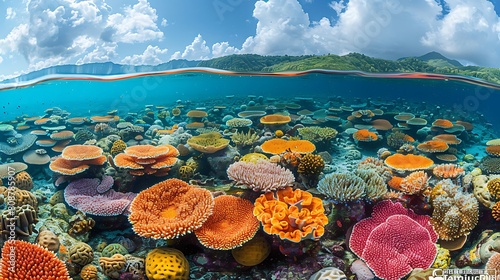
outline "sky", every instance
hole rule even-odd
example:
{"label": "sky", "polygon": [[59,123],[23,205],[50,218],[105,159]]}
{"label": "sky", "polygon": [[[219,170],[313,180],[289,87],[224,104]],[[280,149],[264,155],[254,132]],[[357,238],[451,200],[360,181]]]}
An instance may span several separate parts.
{"label": "sky", "polygon": [[500,0],[256,0],[33,0],[0,0],[0,79],[10,77],[59,64],[79,64],[110,61],[121,64],[142,65],[156,65],[174,59],[203,60],[232,54],[289,55],[316,55],[329,54],[343,55],[356,52],[379,58],[394,59],[411,56],[419,56],[431,51],[435,51],[465,64],[500,68]]}

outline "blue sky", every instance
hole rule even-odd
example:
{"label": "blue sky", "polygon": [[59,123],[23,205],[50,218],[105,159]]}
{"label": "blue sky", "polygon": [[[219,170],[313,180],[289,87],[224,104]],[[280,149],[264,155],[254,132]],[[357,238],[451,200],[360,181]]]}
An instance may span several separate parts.
{"label": "blue sky", "polygon": [[24,0],[16,1],[0,0],[0,79],[59,64],[100,62],[109,61],[124,64],[158,64],[174,59],[207,59],[230,54],[255,53],[263,55],[346,54],[350,52],[360,52],[370,56],[389,59],[421,55],[431,51],[436,51],[467,64],[495,67],[500,67],[500,0],[277,0],[49,0]]}

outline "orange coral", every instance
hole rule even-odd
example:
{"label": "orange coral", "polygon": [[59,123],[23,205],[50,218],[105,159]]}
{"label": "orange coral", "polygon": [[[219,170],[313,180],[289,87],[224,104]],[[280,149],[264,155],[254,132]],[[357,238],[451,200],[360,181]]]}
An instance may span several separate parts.
{"label": "orange coral", "polygon": [[393,176],[387,183],[389,186],[390,187],[396,190],[401,190],[401,184],[404,178],[403,177]]}
{"label": "orange coral", "polygon": [[303,154],[311,153],[316,149],[315,145],[311,142],[307,140],[287,140],[280,138],[276,138],[265,141],[261,146],[262,152],[273,154],[280,154],[286,152],[291,152]]}
{"label": "orange coral", "polygon": [[179,152],[176,148],[171,145],[166,144],[166,145],[157,146],[149,145],[138,145],[129,147],[124,150],[124,153],[117,154],[114,158],[114,164],[118,167],[128,169],[129,174],[136,176],[149,175],[153,174],[156,176],[165,176],[173,165],[176,163]]}
{"label": "orange coral", "polygon": [[384,163],[389,167],[399,171],[413,171],[430,168],[434,163],[432,160],[424,156],[418,155],[409,154],[405,155],[396,153],[390,156],[385,159]]}
{"label": "orange coral", "polygon": [[378,140],[378,135],[373,132],[371,132],[366,129],[361,129],[353,133],[353,138],[358,141],[365,142],[370,142]]}
{"label": "orange coral", "polygon": [[183,181],[178,179],[170,179],[159,183],[139,193],[135,199],[131,203],[129,220],[133,226],[134,231],[140,236],[152,238],[163,238],[168,239],[175,238],[200,228],[212,213],[214,206],[214,201],[210,191],[190,185]]}
{"label": "orange coral", "polygon": [[62,152],[62,157],[69,160],[86,160],[95,159],[101,157],[102,155],[103,150],[99,147],[92,145],[73,145],[66,147]]}
{"label": "orange coral", "polygon": [[438,177],[446,179],[447,178],[455,178],[459,176],[464,174],[464,169],[454,164],[442,164],[435,166],[433,169],[433,174]]}
{"label": "orange coral", "polygon": [[74,135],[74,133],[72,131],[68,130],[63,130],[65,131],[56,132],[51,134],[50,137],[51,139],[56,140],[64,140],[71,139]]}
{"label": "orange coral", "polygon": [[229,250],[238,247],[253,238],[260,226],[259,222],[253,214],[254,205],[249,201],[245,199],[229,195],[222,195],[214,198],[214,206],[213,213],[198,230],[194,230],[199,241],[206,247],[217,250]]}
{"label": "orange coral", "polygon": [[190,110],[192,111],[188,111],[186,115],[191,118],[201,118],[206,117],[208,116],[207,112],[206,112],[202,110]]}
{"label": "orange coral", "polygon": [[[55,254],[36,244],[32,244],[24,241],[15,240],[5,242],[2,250],[2,254],[0,274],[0,280],[29,279],[71,279],[65,265]],[[14,261],[11,262],[12,258],[12,252],[14,255]]]}
{"label": "orange coral", "polygon": [[270,114],[272,115],[267,115],[260,118],[260,123],[262,124],[269,125],[273,125],[286,124],[290,122],[291,121],[291,117],[289,116],[274,114]]}
{"label": "orange coral", "polygon": [[444,119],[436,119],[432,124],[432,126],[436,127],[445,128],[449,128],[453,127],[453,123],[451,121]]}
{"label": "orange coral", "polygon": [[417,149],[423,152],[428,153],[444,152],[444,151],[448,150],[449,147],[447,143],[443,141],[435,140],[431,140],[420,144],[417,147]]}
{"label": "orange coral", "polygon": [[119,116],[114,115],[108,115],[104,116],[93,116],[89,119],[93,122],[96,123],[103,123],[116,122],[120,120]]}
{"label": "orange coral", "polygon": [[61,157],[56,159],[50,163],[49,168],[54,172],[64,175],[75,175],[83,172],[90,168],[91,165],[103,165],[106,161],[106,157],[102,153],[102,149],[96,146],[90,145],[74,145],[68,146],[62,151]]}
{"label": "orange coral", "polygon": [[435,136],[431,139],[435,140],[442,141],[450,145],[457,145],[461,143],[463,141],[456,136],[457,135],[451,134],[441,134],[436,136]]}
{"label": "orange coral", "polygon": [[493,218],[497,221],[500,221],[500,201],[498,202],[497,202],[493,205],[492,209],[492,213],[491,213]]}
{"label": "orange coral", "polygon": [[486,153],[490,155],[491,156],[500,157],[500,145],[494,145],[490,146],[487,146],[486,149]]}
{"label": "orange coral", "polygon": [[278,191],[275,194],[271,192],[263,194],[257,198],[254,204],[255,206],[253,213],[262,224],[265,233],[279,235],[280,238],[289,240],[293,242],[299,242],[304,239],[311,238],[317,240],[324,234],[324,226],[328,223],[328,219],[324,213],[324,207],[321,199],[314,197],[308,192],[299,189],[293,190],[290,186]]}
{"label": "orange coral", "polygon": [[417,194],[422,192],[426,190],[428,186],[428,175],[423,171],[417,171],[411,173],[402,180],[400,186],[400,190],[405,193],[410,194]]}

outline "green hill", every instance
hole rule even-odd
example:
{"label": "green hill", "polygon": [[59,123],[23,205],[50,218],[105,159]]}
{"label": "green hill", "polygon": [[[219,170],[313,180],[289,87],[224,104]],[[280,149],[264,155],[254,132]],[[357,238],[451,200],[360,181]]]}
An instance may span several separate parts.
{"label": "green hill", "polygon": [[199,62],[198,67],[209,67],[231,71],[248,72],[268,72],[301,71],[313,69],[342,70],[355,70],[373,73],[417,72],[459,75],[468,76],[482,79],[489,82],[500,84],[500,69],[496,68],[489,68],[473,66],[462,66],[458,61],[449,59],[438,53],[433,52],[420,57],[409,57],[400,59],[395,61],[375,58],[357,53],[352,53],[342,56],[328,54],[320,56],[262,56],[253,54],[237,55],[232,55]]}

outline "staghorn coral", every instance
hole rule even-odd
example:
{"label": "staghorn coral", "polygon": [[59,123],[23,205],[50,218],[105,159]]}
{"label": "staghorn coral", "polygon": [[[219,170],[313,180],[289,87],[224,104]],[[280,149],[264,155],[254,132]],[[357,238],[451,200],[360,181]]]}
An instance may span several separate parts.
{"label": "staghorn coral", "polygon": [[263,194],[257,198],[254,204],[255,206],[253,213],[262,224],[265,233],[278,235],[281,239],[285,239],[294,242],[299,242],[302,240],[311,238],[317,241],[324,233],[324,226],[328,223],[328,219],[324,213],[323,203],[321,199],[313,197],[311,193],[297,189],[293,190],[290,186],[275,193],[270,192]]}
{"label": "staghorn coral", "polygon": [[297,130],[302,139],[317,143],[318,142],[328,141],[336,137],[338,133],[338,131],[333,128],[329,127],[324,127],[313,126],[309,127],[305,127],[299,128]]}
{"label": "staghorn coral", "polygon": [[238,132],[232,135],[231,139],[236,146],[243,146],[241,147],[247,146],[251,146],[258,141],[260,137],[259,136],[254,130],[250,129],[247,133],[243,132]]}
{"label": "staghorn coral", "polygon": [[257,163],[240,161],[232,164],[228,167],[227,172],[229,179],[236,181],[238,185],[243,185],[256,191],[261,192],[268,192],[283,188],[287,186],[291,186],[295,180],[293,173],[289,170],[274,163],[264,160],[258,160]]}
{"label": "staghorn coral", "polygon": [[434,209],[432,216],[431,221],[441,240],[452,240],[468,234],[477,225],[479,213],[479,207],[478,202],[472,194],[463,193],[458,186],[454,185],[450,179],[446,179],[438,182],[433,189],[431,196],[432,202]]}

